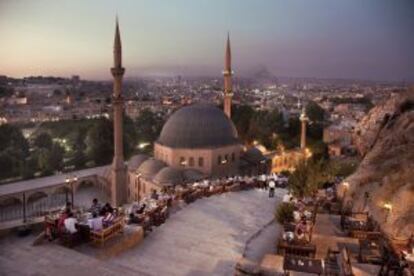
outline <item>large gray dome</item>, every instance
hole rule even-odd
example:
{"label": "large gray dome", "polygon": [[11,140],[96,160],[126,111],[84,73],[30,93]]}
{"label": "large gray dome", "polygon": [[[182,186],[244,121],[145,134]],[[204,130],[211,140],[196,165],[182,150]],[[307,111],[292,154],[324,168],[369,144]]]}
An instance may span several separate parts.
{"label": "large gray dome", "polygon": [[145,161],[149,158],[149,156],[144,154],[140,154],[133,156],[128,162],[128,168],[130,171],[134,171]]}
{"label": "large gray dome", "polygon": [[153,178],[162,168],[166,166],[166,164],[162,161],[153,158],[149,158],[141,164],[138,168],[138,172],[141,173],[144,178]]}
{"label": "large gray dome", "polygon": [[173,114],[164,125],[159,138],[157,142],[162,145],[173,148],[205,148],[231,145],[239,142],[236,128],[230,119],[225,115],[223,111],[213,105],[205,104],[196,104],[181,108]]}
{"label": "large gray dome", "polygon": [[181,171],[177,169],[170,167],[164,167],[156,174],[154,178],[154,182],[163,185],[173,185],[182,184],[183,180],[183,176]]}

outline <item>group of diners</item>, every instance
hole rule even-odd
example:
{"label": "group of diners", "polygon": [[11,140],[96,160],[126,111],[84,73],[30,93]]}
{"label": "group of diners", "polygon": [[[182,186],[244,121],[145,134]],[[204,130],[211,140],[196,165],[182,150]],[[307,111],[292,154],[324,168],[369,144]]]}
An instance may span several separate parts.
{"label": "group of diners", "polygon": [[284,232],[282,236],[283,240],[292,243],[298,242],[299,243],[307,243],[311,242],[312,234],[313,227],[315,223],[318,204],[316,198],[313,197],[295,198],[292,194],[288,193],[283,196],[282,204],[289,204],[293,206],[293,213],[292,220],[285,223],[284,228]]}
{"label": "group of diners", "polygon": [[71,202],[67,202],[58,214],[46,216],[46,228],[45,232],[46,236],[50,241],[66,235],[78,236],[84,240],[89,240],[89,233],[92,231],[98,232],[110,226],[118,215],[118,210],[107,203],[102,206],[96,198],[94,198],[90,207],[86,212],[81,209],[73,209]]}
{"label": "group of diners", "polygon": [[[286,187],[287,183],[287,178],[280,174],[271,173],[273,174],[264,174],[257,176],[239,176],[225,177],[217,179],[206,179],[197,181],[184,185],[166,186],[160,191],[152,190],[150,194],[143,197],[137,202],[133,202],[125,211],[126,216],[124,220],[128,223],[143,225],[145,232],[151,231],[153,226],[157,226],[163,223],[167,219],[171,207],[180,204],[180,202],[190,203],[200,198],[231,191],[245,190],[255,188],[265,189],[269,191],[269,197],[274,197],[276,187]],[[46,216],[46,236],[51,240],[64,235],[77,235],[83,237],[83,240],[89,240],[89,236],[90,232],[98,232],[110,226],[119,215],[118,209],[114,208],[108,203],[103,205],[95,198],[92,202],[90,208],[86,209],[81,208],[73,209],[71,203],[67,202],[66,204],[58,214],[50,215]]]}
{"label": "group of diners", "polygon": [[153,226],[157,226],[164,222],[168,216],[170,208],[183,202],[188,204],[200,198],[222,193],[230,191],[243,190],[254,188],[269,189],[269,197],[274,197],[276,187],[285,187],[287,183],[287,177],[273,173],[268,175],[264,174],[257,176],[239,176],[225,177],[212,180],[208,179],[200,180],[186,185],[166,186],[159,191],[153,189],[150,194],[137,201],[132,203],[126,211],[128,224],[129,223],[142,225],[145,231],[151,231]]}

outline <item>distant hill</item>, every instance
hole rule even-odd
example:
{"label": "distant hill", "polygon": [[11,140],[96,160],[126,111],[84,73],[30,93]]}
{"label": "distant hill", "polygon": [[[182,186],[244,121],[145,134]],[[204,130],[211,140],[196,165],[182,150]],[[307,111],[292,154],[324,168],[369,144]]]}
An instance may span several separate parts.
{"label": "distant hill", "polygon": [[255,82],[260,85],[266,86],[270,85],[274,85],[278,83],[278,81],[275,75],[270,72],[265,66],[259,66],[259,67],[252,70],[250,74],[249,73],[251,79]]}

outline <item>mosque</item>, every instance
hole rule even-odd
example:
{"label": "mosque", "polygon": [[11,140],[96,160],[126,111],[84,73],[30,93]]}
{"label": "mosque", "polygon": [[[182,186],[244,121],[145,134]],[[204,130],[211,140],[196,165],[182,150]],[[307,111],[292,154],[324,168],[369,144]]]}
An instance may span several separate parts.
{"label": "mosque", "polygon": [[140,154],[132,157],[126,165],[123,155],[122,126],[123,101],[122,92],[122,80],[125,70],[122,66],[122,49],[118,21],[116,25],[114,45],[114,66],[111,70],[114,80],[113,98],[114,138],[114,156],[110,176],[112,202],[116,205],[140,199],[154,189],[159,190],[165,187],[192,182],[208,178],[217,178],[236,175],[255,175],[269,172],[271,167],[272,159],[263,155],[259,149],[254,147],[247,149],[239,138],[236,128],[231,119],[231,112],[233,91],[232,86],[232,78],[230,37],[228,35],[226,45],[225,58],[223,102],[224,110],[209,104],[194,104],[183,107],[172,114],[163,127],[159,137],[154,145],[154,156]]}

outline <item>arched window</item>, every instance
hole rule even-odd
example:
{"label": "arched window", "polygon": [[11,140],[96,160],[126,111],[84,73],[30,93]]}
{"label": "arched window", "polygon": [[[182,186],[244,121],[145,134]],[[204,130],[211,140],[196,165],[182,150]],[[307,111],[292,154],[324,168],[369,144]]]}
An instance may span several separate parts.
{"label": "arched window", "polygon": [[233,163],[235,160],[235,154],[234,151],[231,155],[231,159]]}
{"label": "arched window", "polygon": [[185,166],[186,164],[185,157],[180,157],[180,164],[181,166]]}
{"label": "arched window", "polygon": [[222,159],[221,155],[219,155],[217,160],[217,164],[220,165],[222,163]]}
{"label": "arched window", "polygon": [[189,166],[192,167],[194,166],[194,159],[195,158],[191,157],[189,159]]}
{"label": "arched window", "polygon": [[204,163],[204,161],[203,157],[199,157],[198,160],[198,165],[199,167],[203,167]]}

